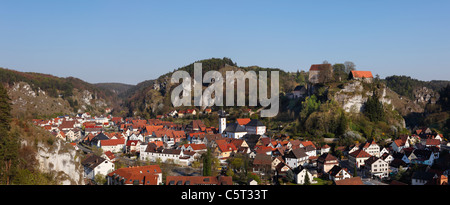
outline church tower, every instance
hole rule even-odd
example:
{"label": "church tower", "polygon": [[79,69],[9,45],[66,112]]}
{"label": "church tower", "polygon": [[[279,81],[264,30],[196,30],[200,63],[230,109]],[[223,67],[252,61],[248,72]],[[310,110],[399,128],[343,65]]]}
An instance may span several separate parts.
{"label": "church tower", "polygon": [[220,111],[218,111],[219,116],[218,120],[219,118],[219,133],[222,134],[226,127],[226,113],[222,110]]}

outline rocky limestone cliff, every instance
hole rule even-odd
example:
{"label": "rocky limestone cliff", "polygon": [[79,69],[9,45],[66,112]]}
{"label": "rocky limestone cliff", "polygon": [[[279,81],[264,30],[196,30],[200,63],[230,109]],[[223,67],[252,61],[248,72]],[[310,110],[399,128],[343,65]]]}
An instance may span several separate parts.
{"label": "rocky limestone cliff", "polygon": [[36,157],[39,162],[39,168],[42,172],[49,173],[54,173],[56,179],[60,184],[65,185],[83,185],[83,168],[81,164],[81,160],[76,151],[71,145],[64,142],[60,140],[55,140],[52,146],[49,146],[44,143],[38,143],[38,149]]}
{"label": "rocky limestone cliff", "polygon": [[438,101],[440,96],[438,92],[433,91],[433,90],[426,87],[420,87],[422,88],[418,88],[413,91],[415,99],[414,102],[419,104],[424,105],[429,103],[431,104],[435,104],[437,100]]}
{"label": "rocky limestone cliff", "polygon": [[[64,113],[66,114],[73,113],[74,110],[68,101],[60,97],[55,98],[50,96],[44,91],[39,88],[36,93],[27,82],[16,82],[11,86],[6,86],[9,98],[10,96],[12,107],[12,113],[14,117],[28,115],[44,116],[51,115],[55,113]],[[104,99],[97,98],[95,93],[92,93],[87,90],[80,91],[74,88],[73,93],[72,100],[77,102],[80,108],[76,112],[84,112],[90,109],[101,108],[108,106]]]}
{"label": "rocky limestone cliff", "polygon": [[[369,91],[365,89],[362,82],[358,81],[352,81],[352,82],[345,84],[343,88],[339,91],[334,94],[334,99],[341,104],[343,109],[347,112],[352,112],[356,113],[364,111],[364,105],[367,101],[368,97],[373,95],[373,91]],[[380,102],[387,104],[391,104],[391,100],[387,94],[387,89],[384,85],[383,87],[378,89],[381,95]]]}

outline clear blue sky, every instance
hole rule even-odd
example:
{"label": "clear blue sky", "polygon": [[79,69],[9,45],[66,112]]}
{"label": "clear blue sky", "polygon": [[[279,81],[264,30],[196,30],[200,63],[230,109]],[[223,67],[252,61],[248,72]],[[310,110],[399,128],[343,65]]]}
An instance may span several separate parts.
{"label": "clear blue sky", "polygon": [[370,70],[384,78],[391,75],[406,75],[422,80],[450,80],[450,1],[401,0],[389,1],[336,0],[328,1],[259,1],[221,1],[191,1],[83,0],[0,0],[0,66],[21,71],[47,73],[62,77],[73,76],[92,83],[103,82],[118,82],[135,84],[158,76],[201,59],[229,57],[240,66],[258,66],[279,68],[287,71],[308,70],[311,64],[322,63],[325,59],[331,63],[354,62],[358,70]]}

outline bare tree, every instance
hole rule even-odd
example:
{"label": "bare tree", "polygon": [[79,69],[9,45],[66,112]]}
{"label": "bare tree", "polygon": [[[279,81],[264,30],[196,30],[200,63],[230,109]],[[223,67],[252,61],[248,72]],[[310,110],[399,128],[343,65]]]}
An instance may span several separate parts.
{"label": "bare tree", "polygon": [[348,74],[352,71],[356,70],[356,66],[353,62],[349,61],[345,61],[344,64],[345,68],[345,72]]}

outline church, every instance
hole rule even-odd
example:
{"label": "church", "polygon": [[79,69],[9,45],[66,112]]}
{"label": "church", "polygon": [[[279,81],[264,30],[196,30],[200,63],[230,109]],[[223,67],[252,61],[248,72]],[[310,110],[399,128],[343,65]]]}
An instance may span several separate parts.
{"label": "church", "polygon": [[263,135],[266,131],[266,126],[260,121],[256,119],[244,118],[238,118],[235,123],[231,123],[227,124],[226,121],[226,113],[223,111],[219,111],[219,133],[223,136],[229,138],[237,139],[241,139],[244,135],[249,134]]}

